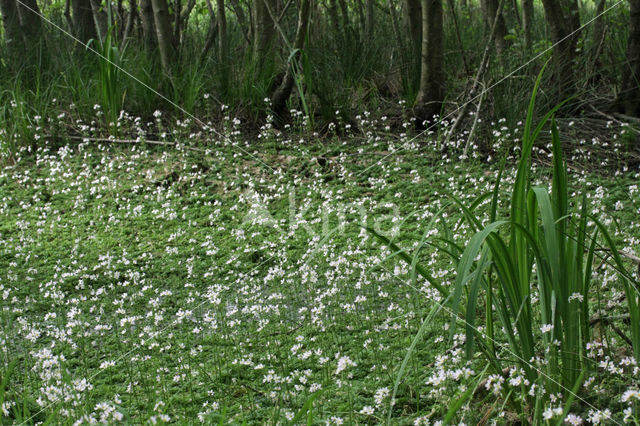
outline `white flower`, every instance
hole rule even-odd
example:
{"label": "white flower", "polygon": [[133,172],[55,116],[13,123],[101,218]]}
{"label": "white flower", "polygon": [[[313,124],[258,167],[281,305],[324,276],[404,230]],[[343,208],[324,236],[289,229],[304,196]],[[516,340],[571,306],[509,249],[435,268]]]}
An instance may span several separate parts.
{"label": "white flower", "polygon": [[541,332],[543,333],[547,333],[553,330],[553,325],[551,324],[543,324],[540,328]]}
{"label": "white flower", "polygon": [[581,417],[571,413],[569,413],[566,417],[564,422],[572,425],[579,425],[583,423],[583,419]]}
{"label": "white flower", "polygon": [[553,416],[554,414],[552,409],[551,408],[547,408],[543,413],[543,419],[546,420],[550,420]]}
{"label": "white flower", "polygon": [[370,406],[364,406],[360,411],[361,414],[370,415],[372,415],[374,412],[374,408]]}
{"label": "white flower", "polygon": [[354,366],[358,365],[348,358],[350,357],[344,356],[339,359],[337,368],[335,373],[336,375],[343,371],[349,366]]}
{"label": "white flower", "polygon": [[376,406],[380,407],[383,403],[384,399],[390,395],[390,392],[388,387],[384,387],[377,390],[374,396],[374,401],[375,399]]}
{"label": "white flower", "polygon": [[584,300],[584,296],[580,293],[575,292],[577,293],[573,293],[569,296],[568,301],[570,302],[573,300],[577,300],[580,302],[582,302]]}
{"label": "white flower", "polygon": [[632,399],[640,400],[640,392],[636,389],[630,389],[626,391],[622,394],[621,401],[623,402],[627,402],[631,400]]}

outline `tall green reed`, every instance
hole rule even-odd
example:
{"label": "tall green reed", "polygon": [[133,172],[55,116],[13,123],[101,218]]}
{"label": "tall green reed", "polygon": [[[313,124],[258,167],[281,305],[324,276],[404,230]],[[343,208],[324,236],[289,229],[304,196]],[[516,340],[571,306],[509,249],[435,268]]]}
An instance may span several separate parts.
{"label": "tall green reed", "polygon": [[[578,397],[575,393],[592,367],[585,354],[585,348],[591,337],[589,316],[593,290],[589,289],[595,271],[594,260],[599,245],[598,234],[602,235],[605,247],[610,250],[620,282],[626,293],[631,321],[631,331],[635,356],[640,362],[640,293],[624,264],[608,231],[597,218],[590,215],[585,194],[572,208],[565,164],[557,128],[552,116],[563,104],[555,106],[533,127],[534,103],[546,64],[538,76],[529,104],[522,142],[522,152],[510,201],[509,217],[498,219],[498,197],[502,174],[502,168],[492,193],[481,195],[470,207],[453,198],[474,234],[466,246],[461,248],[445,235],[435,247],[450,256],[456,265],[456,279],[452,289],[435,284],[427,269],[416,264],[417,254],[424,244],[423,240],[412,257],[389,240],[368,230],[412,266],[412,276],[419,274],[429,281],[441,294],[452,313],[451,336],[458,322],[465,324],[467,357],[472,358],[477,347],[496,373],[501,374],[504,367],[519,366],[530,385],[535,385],[538,391],[523,390],[521,398],[511,399],[525,421],[539,422],[550,394],[562,393],[568,396],[565,411]],[[531,185],[530,170],[532,149],[537,137],[551,119],[553,155],[553,176],[551,189]],[[488,197],[492,199],[488,225],[484,225],[475,208]],[[476,328],[476,313],[485,307],[485,333]],[[498,343],[506,340],[506,346]]]}
{"label": "tall green reed", "polygon": [[87,44],[87,48],[97,53],[98,61],[100,95],[102,108],[105,115],[105,120],[108,127],[115,132],[117,131],[117,121],[124,102],[125,93],[121,82],[120,71],[122,67],[124,50],[120,50],[116,36],[117,32],[116,25],[112,23],[113,21],[110,2],[107,2],[107,14],[108,30],[104,36],[100,35],[99,40],[91,39]]}

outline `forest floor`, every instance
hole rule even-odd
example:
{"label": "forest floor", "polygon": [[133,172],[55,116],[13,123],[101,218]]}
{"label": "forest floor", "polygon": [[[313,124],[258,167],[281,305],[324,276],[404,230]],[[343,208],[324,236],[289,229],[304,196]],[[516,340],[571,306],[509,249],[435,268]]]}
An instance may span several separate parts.
{"label": "forest floor", "polygon": [[[245,423],[327,422],[331,424],[374,424],[391,417],[393,424],[427,424],[443,418],[469,387],[479,388],[462,402],[453,419],[472,425],[482,421],[515,422],[517,418],[504,396],[523,389],[517,381],[482,382],[483,359],[464,360],[464,328],[452,337],[447,330],[452,317],[445,307],[435,316],[414,348],[392,403],[391,396],[403,360],[426,314],[442,300],[426,281],[412,278],[409,267],[363,228],[369,226],[411,252],[423,238],[446,235],[463,247],[471,235],[451,201],[454,196],[470,206],[479,195],[493,190],[500,162],[477,154],[463,160],[434,144],[388,142],[375,138],[347,143],[338,138],[331,142],[262,142],[260,150],[246,143],[220,143],[208,149],[85,142],[22,152],[0,172],[0,293],[3,297],[0,332],[3,421],[32,423],[52,419],[137,423],[203,421]],[[613,162],[595,172],[574,162],[568,178],[577,195],[587,193],[590,209],[608,224],[621,250],[640,257],[640,170]],[[606,409],[618,423],[640,404],[626,393],[640,385],[629,347],[611,327],[594,329],[593,351],[587,355],[595,365],[570,412],[586,420]],[[596,313],[622,311],[621,294],[605,261],[594,278]],[[430,247],[421,252],[420,260],[444,286],[452,285],[456,265]],[[532,170],[537,185],[550,186],[548,150],[539,149]],[[515,177],[515,149],[501,181],[500,197],[506,201]],[[566,393],[546,408],[553,419],[567,400]],[[487,210],[488,201],[480,203],[479,211]]]}

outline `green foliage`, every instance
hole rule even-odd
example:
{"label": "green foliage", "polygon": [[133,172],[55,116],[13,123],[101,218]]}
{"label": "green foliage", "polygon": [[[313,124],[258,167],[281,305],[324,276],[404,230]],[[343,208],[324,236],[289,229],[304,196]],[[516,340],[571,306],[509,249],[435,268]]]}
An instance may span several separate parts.
{"label": "green foliage", "polygon": [[[605,238],[605,246],[613,255],[617,272],[626,295],[631,321],[632,340],[636,360],[640,361],[640,349],[638,302],[640,292],[624,265],[613,241],[602,224],[588,213],[586,196],[578,203],[571,203],[563,155],[556,124],[552,120],[553,177],[551,193],[546,188],[530,185],[531,152],[536,138],[560,105],[548,112],[534,129],[533,118],[536,96],[544,70],[544,66],[539,75],[530,100],[522,141],[522,149],[509,207],[509,218],[496,219],[499,178],[494,189],[490,220],[487,226],[474,212],[474,207],[491,194],[480,197],[469,208],[455,198],[467,224],[475,233],[463,250],[446,237],[442,241],[453,249],[439,248],[451,256],[456,266],[456,279],[452,291],[436,286],[452,312],[451,337],[458,322],[464,323],[466,331],[466,355],[471,360],[477,345],[488,363],[497,374],[501,374],[505,357],[516,361],[529,383],[540,387],[544,392],[524,393],[518,398],[521,416],[526,419],[530,414],[541,419],[541,407],[548,403],[549,395],[569,391],[570,398],[565,409],[565,416],[587,373],[594,367],[585,354],[591,333],[589,322],[590,304],[595,298],[590,288],[599,231]],[[417,269],[413,260],[399,248],[373,231],[369,231],[397,253],[427,280],[432,280],[425,268]],[[479,331],[475,324],[476,313],[484,306],[486,313],[486,332]],[[499,336],[504,337],[509,345],[501,345]],[[596,230],[588,225],[591,219],[596,223]],[[485,303],[481,305],[481,294],[485,296]],[[529,413],[532,406],[537,412]]]}
{"label": "green foliage", "polygon": [[120,71],[124,64],[123,57],[123,52],[120,51],[117,40],[115,37],[116,26],[111,25],[103,39],[99,41],[95,40],[90,40],[87,44],[87,48],[96,53],[96,59],[98,60],[99,80],[100,95],[101,103],[105,116],[106,125],[117,135],[117,125],[118,117],[124,102],[125,93],[122,88]]}

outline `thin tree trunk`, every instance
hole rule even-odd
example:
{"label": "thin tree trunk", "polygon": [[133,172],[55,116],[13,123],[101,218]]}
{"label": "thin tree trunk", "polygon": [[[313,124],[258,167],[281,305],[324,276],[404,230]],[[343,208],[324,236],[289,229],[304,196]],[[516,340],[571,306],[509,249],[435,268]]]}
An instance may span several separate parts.
{"label": "thin tree trunk", "polygon": [[153,11],[158,46],[162,67],[166,73],[170,73],[170,68],[175,58],[175,49],[173,43],[173,38],[167,1],[165,0],[151,0]]}
{"label": "thin tree trunk", "polygon": [[574,1],[561,3],[561,0],[542,0],[545,12],[546,19],[549,25],[553,46],[554,81],[556,82],[555,93],[556,101],[561,101],[574,91],[575,87],[574,65],[575,57],[575,52],[578,34],[576,31],[579,27],[579,17],[577,17],[577,7]]}
{"label": "thin tree trunk", "polygon": [[444,77],[443,12],[441,0],[422,0],[422,40],[420,86],[416,102],[416,125],[419,129],[423,128],[425,122],[440,114],[444,97]]}
{"label": "thin tree trunk", "polygon": [[484,17],[488,29],[497,13],[498,15],[498,19],[494,39],[496,49],[500,55],[506,50],[508,46],[505,38],[508,33],[502,10],[499,10],[499,4],[498,0],[482,0],[483,6],[483,10],[486,12]]}
{"label": "thin tree trunk", "polygon": [[[112,21],[110,24],[114,22],[118,23],[118,30],[122,31],[124,29],[120,24],[120,22],[124,22],[125,11],[124,7],[123,0],[117,0],[116,6],[112,11]],[[113,12],[115,12],[115,16],[113,16]]]}
{"label": "thin tree trunk", "polygon": [[23,46],[22,32],[20,27],[20,23],[17,6],[15,0],[0,0],[0,11],[2,14],[4,41],[10,52],[15,53],[21,50]]}
{"label": "thin tree trunk", "polygon": [[359,30],[357,34],[362,38],[364,37],[365,33],[366,25],[366,21],[364,9],[362,0],[355,0],[356,8],[357,13],[359,18]]}
{"label": "thin tree trunk", "polygon": [[604,16],[599,16],[603,13],[606,7],[606,0],[599,0],[597,4],[596,14],[597,18],[593,24],[594,25],[593,38],[594,41],[601,40],[603,36],[605,23],[603,17]]}
{"label": "thin tree trunk", "polygon": [[218,23],[217,27],[218,37],[218,59],[221,66],[222,66],[223,80],[226,84],[228,73],[228,51],[227,28],[226,14],[225,11],[224,0],[216,0],[217,6]]}
{"label": "thin tree trunk", "polygon": [[463,63],[465,74],[468,75],[470,74],[470,70],[468,64],[466,56],[465,49],[460,33],[459,25],[458,24],[457,13],[455,7],[454,0],[448,0],[448,4],[452,18],[454,23],[454,27],[456,36],[459,46]]}
{"label": "thin tree trunk", "polygon": [[619,100],[625,114],[634,117],[640,117],[640,0],[630,0],[629,31],[628,42],[626,56],[627,61],[624,67],[622,86]]}
{"label": "thin tree trunk", "polygon": [[71,5],[73,16],[74,35],[84,43],[87,43],[89,40],[97,38],[96,28],[93,16],[91,4],[90,0],[71,0]]}
{"label": "thin tree trunk", "polygon": [[375,0],[366,0],[366,5],[365,28],[365,33],[367,40],[372,41],[374,31],[375,23],[375,16],[374,12]]}
{"label": "thin tree trunk", "polygon": [[173,21],[174,19],[173,28],[174,32],[172,40],[174,40],[176,46],[180,46],[181,38],[181,15],[182,5],[181,0],[174,0],[173,13]]}
{"label": "thin tree trunk", "polygon": [[214,11],[210,0],[206,0],[207,10],[208,8],[209,14],[210,22],[204,46],[200,56],[200,62],[203,62],[208,54],[209,51],[213,46],[218,34],[217,27],[217,22],[215,16],[215,11]]}
{"label": "thin tree trunk", "polygon": [[534,16],[534,7],[533,0],[522,0],[522,21],[524,37],[525,45],[527,49],[531,49],[532,45],[532,32]]}
{"label": "thin tree trunk", "polygon": [[513,15],[514,20],[517,22],[518,26],[522,26],[521,15],[518,5],[518,1],[516,0],[512,0],[511,7]]}
{"label": "thin tree trunk", "polygon": [[226,61],[227,57],[228,44],[227,39],[227,26],[226,15],[225,11],[224,0],[217,0],[218,28],[218,39],[219,59],[221,62]]}
{"label": "thin tree trunk", "polygon": [[181,16],[180,20],[181,24],[181,28],[184,29],[188,28],[188,24],[191,13],[196,5],[196,1],[194,0],[189,0],[185,9],[182,13]]}
{"label": "thin tree trunk", "polygon": [[393,0],[388,0],[388,5],[389,13],[391,18],[392,28],[396,41],[397,46],[400,52],[403,64],[407,64],[406,55],[403,38],[400,32],[399,26],[399,21],[396,10],[396,7]]}
{"label": "thin tree trunk", "polygon": [[341,12],[342,26],[344,34],[344,41],[350,42],[352,39],[352,33],[348,7],[345,0],[337,0],[340,7]]}
{"label": "thin tree trunk", "polygon": [[157,47],[157,43],[154,18],[152,5],[151,0],[140,0],[140,17],[142,25],[142,32],[144,44],[149,52],[151,52]]}
{"label": "thin tree trunk", "polygon": [[68,30],[71,34],[75,34],[75,31],[73,21],[71,15],[71,1],[69,0],[65,0],[64,16],[67,23],[68,29]]}
{"label": "thin tree trunk", "polygon": [[[459,109],[458,114],[452,125],[447,132],[444,144],[446,146],[452,136],[455,135],[458,128],[466,115],[468,110],[475,98],[479,96],[480,100],[479,104],[481,104],[484,93],[477,95],[476,94],[477,89],[482,85],[482,80],[489,64],[490,55],[492,40],[495,33],[499,16],[497,13],[491,25],[490,36],[484,49],[481,61],[469,92],[469,100],[463,103],[462,107]],[[499,9],[502,7],[504,0],[500,0]],[[464,152],[465,156],[468,148],[468,143]],[[467,140],[470,141],[471,137]],[[478,106],[478,112],[480,109]],[[476,114],[476,120],[478,118]]]}
{"label": "thin tree trunk", "polygon": [[129,0],[130,7],[125,28],[123,34],[121,45],[121,50],[123,50],[126,45],[131,37],[131,33],[133,30],[134,25],[137,13],[137,0]]}
{"label": "thin tree trunk", "polygon": [[262,67],[266,59],[271,55],[275,33],[274,23],[267,8],[266,1],[273,5],[273,0],[255,0],[253,12],[254,12],[254,29],[253,33],[254,39],[254,56],[258,67]]}
{"label": "thin tree trunk", "polygon": [[247,19],[244,10],[237,0],[229,0],[235,15],[237,19],[238,24],[242,30],[243,35],[248,43],[251,44],[251,25],[247,23]]}
{"label": "thin tree trunk", "polygon": [[412,82],[414,91],[419,85],[420,75],[422,40],[422,8],[420,0],[406,0],[405,15],[407,20],[411,44],[412,72],[413,77]]}
{"label": "thin tree trunk", "polygon": [[91,7],[95,26],[97,32],[101,40],[105,38],[108,29],[107,26],[107,16],[102,7],[100,0],[90,0]]}
{"label": "thin tree trunk", "polygon": [[293,66],[296,66],[301,54],[301,50],[304,48],[304,44],[308,29],[310,10],[310,0],[302,0],[299,11],[297,26],[293,50],[295,53],[286,66],[286,71],[282,82],[273,95],[271,99],[273,115],[281,123],[286,110],[286,103],[290,96],[294,85],[295,71]]}
{"label": "thin tree trunk", "polygon": [[21,0],[22,3],[18,3],[18,12],[23,36],[25,39],[25,46],[30,46],[34,44],[34,42],[40,39],[42,34],[42,30],[41,13],[36,1],[37,0]]}

